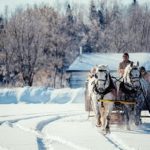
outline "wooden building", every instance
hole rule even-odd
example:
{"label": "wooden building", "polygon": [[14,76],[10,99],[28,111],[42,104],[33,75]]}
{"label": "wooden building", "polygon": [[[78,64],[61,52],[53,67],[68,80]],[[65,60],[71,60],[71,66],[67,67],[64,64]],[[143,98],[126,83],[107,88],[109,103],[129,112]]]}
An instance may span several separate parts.
{"label": "wooden building", "polygon": [[[72,88],[84,87],[88,76],[88,74],[92,67],[93,67],[100,64],[108,65],[110,71],[112,75],[118,77],[118,73],[117,72],[119,64],[122,60],[122,53],[81,53],[74,61],[70,66],[67,71],[67,72],[69,75],[70,76],[68,80],[69,86]],[[139,61],[139,65],[142,66],[143,66],[147,69],[146,70],[150,71],[150,53],[129,53],[130,58],[129,59],[134,62],[135,62]]]}

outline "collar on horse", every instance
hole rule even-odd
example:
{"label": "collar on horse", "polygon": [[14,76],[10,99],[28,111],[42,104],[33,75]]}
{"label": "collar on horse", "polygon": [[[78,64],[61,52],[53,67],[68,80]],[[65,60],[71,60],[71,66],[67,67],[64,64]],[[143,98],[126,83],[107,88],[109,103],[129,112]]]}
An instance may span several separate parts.
{"label": "collar on horse", "polygon": [[125,83],[124,82],[124,81],[120,83],[120,90],[124,93],[128,95],[135,95],[141,93],[142,90],[141,89],[143,87],[138,88],[140,89],[134,88],[132,85]]}

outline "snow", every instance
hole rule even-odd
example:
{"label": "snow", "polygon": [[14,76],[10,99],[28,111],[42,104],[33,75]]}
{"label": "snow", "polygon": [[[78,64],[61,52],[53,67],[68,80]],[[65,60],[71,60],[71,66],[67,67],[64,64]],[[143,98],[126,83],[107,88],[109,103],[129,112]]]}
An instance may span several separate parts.
{"label": "snow", "polygon": [[7,89],[9,88],[1,89],[0,92],[0,104],[21,103],[58,103],[62,104],[67,103],[82,103],[84,99],[84,88],[72,89],[68,88],[60,89],[54,89],[47,87],[19,87],[21,88],[17,88]]}
{"label": "snow", "polygon": [[[102,134],[100,129],[95,127],[95,121],[94,117],[88,119],[88,114],[85,110],[84,101],[84,88],[72,89],[67,88],[65,89],[53,89],[46,87],[26,87],[24,88],[2,89],[1,88],[0,95],[0,150],[67,150],[97,150],[101,149],[110,150],[149,150],[150,144],[149,140],[150,138],[150,118],[142,118],[143,123],[140,127],[136,128],[133,126],[131,131],[126,130],[123,126],[111,125],[111,133],[105,136]],[[142,115],[149,115],[146,111]]]}
{"label": "snow", "polygon": [[[96,65],[103,64],[107,64],[111,72],[112,71],[116,71],[118,68],[119,63],[122,61],[122,53],[84,53],[77,57],[77,58],[70,66],[68,70],[69,71],[78,71],[82,70],[83,71],[87,71],[91,70],[92,67]],[[140,66],[145,66],[147,70],[150,70],[150,53],[129,53],[130,59],[131,61],[135,62],[139,61]]]}
{"label": "snow", "polygon": [[64,104],[66,105],[58,104],[12,104],[8,105],[6,104],[0,105],[0,139],[0,149],[20,150],[25,150],[29,149],[34,150],[61,150],[97,150],[101,149],[110,150],[121,150],[119,149],[128,150],[149,150],[150,145],[149,141],[150,135],[150,120],[143,119],[144,122],[141,128],[129,131],[114,125],[111,125],[111,133],[105,137],[95,125],[94,118],[87,119],[87,114],[84,110],[84,105],[80,103],[81,104]]}

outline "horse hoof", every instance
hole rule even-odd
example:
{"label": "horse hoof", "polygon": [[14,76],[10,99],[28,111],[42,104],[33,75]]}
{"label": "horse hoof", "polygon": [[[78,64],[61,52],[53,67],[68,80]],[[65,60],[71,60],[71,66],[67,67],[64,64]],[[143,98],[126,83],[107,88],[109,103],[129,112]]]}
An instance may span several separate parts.
{"label": "horse hoof", "polygon": [[96,127],[101,127],[101,124],[96,124]]}
{"label": "horse hoof", "polygon": [[110,134],[111,133],[109,129],[107,132],[107,134]]}
{"label": "horse hoof", "polygon": [[110,129],[106,129],[106,134],[110,134]]}
{"label": "horse hoof", "polygon": [[135,124],[137,126],[141,125],[142,124],[141,119],[140,121],[136,121]]}
{"label": "horse hoof", "polygon": [[96,124],[97,127],[101,127],[101,122],[98,120]]}
{"label": "horse hoof", "polygon": [[102,134],[105,135],[110,134],[110,129],[102,129]]}
{"label": "horse hoof", "polygon": [[130,126],[127,126],[126,129],[130,131],[131,130]]}
{"label": "horse hoof", "polygon": [[135,122],[135,125],[138,126],[139,126],[139,122]]}
{"label": "horse hoof", "polygon": [[105,129],[101,129],[103,130],[101,131],[103,135],[106,135],[107,134]]}

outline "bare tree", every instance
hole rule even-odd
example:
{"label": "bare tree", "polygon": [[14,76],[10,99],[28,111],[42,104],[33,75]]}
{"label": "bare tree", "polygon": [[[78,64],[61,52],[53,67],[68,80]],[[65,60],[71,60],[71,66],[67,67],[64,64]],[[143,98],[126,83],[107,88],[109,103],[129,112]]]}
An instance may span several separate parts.
{"label": "bare tree", "polygon": [[38,9],[35,11],[30,8],[28,8],[25,12],[21,11],[22,10],[17,11],[15,15],[13,15],[9,21],[7,26],[6,27],[6,37],[5,41],[6,59],[8,56],[8,64],[9,68],[11,66],[9,64],[13,64],[12,69],[7,69],[13,71],[11,70],[15,68],[18,68],[21,73],[23,78],[24,84],[31,86],[33,82],[33,78],[39,66],[41,58],[43,53],[44,44],[44,30],[45,28],[44,19],[42,19],[40,12]]}
{"label": "bare tree", "polygon": [[113,7],[108,7],[105,3],[100,5],[99,7],[91,0],[89,11],[89,20],[84,23],[84,12],[80,10],[77,10],[76,6],[67,5],[66,13],[60,13],[54,9],[46,5],[30,7],[26,9],[17,9],[15,13],[10,17],[8,18],[6,13],[4,16],[4,32],[0,32],[0,46],[2,47],[5,54],[6,77],[9,81],[12,73],[17,71],[22,77],[23,83],[26,85],[32,86],[35,74],[41,69],[48,70],[50,79],[50,86],[55,87],[63,87],[63,83],[66,69],[79,54],[79,47],[83,46],[84,52],[99,52],[103,53],[110,52],[122,52],[126,51],[131,52],[137,52],[144,51],[149,52],[150,42],[150,11],[148,6],[141,6],[135,1],[131,4],[127,10],[115,3],[114,2]]}

